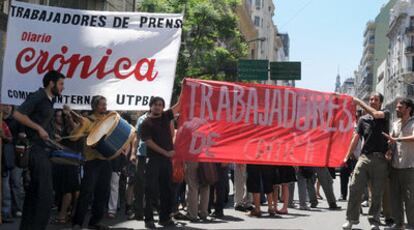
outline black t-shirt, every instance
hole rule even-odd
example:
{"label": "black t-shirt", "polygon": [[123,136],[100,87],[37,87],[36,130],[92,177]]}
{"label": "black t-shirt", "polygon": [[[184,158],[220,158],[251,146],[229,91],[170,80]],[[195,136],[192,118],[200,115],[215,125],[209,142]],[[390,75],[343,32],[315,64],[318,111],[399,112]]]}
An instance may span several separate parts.
{"label": "black t-shirt", "polygon": [[387,139],[382,133],[383,132],[389,134],[389,126],[390,112],[387,110],[382,110],[385,116],[381,119],[375,119],[369,114],[363,116],[359,119],[357,129],[357,133],[363,138],[364,142],[361,152],[363,154],[369,154],[375,152],[387,153],[386,152],[388,148]]}
{"label": "black t-shirt", "polygon": [[[41,88],[39,90],[29,95],[22,105],[18,107],[17,111],[28,116],[31,120],[41,126],[48,133],[51,138],[53,138],[53,128],[52,121],[54,113],[53,105],[54,101],[49,99],[45,89]],[[43,144],[43,142],[39,136],[37,131],[33,130],[34,129],[27,128],[27,135],[31,142],[38,144]]]}
{"label": "black t-shirt", "polygon": [[[141,130],[140,135],[143,141],[149,140],[150,139],[154,141],[157,145],[166,150],[169,151],[173,150],[173,146],[172,137],[170,126],[171,121],[174,119],[174,115],[171,109],[162,113],[161,117],[153,118],[149,117],[145,119],[141,126]],[[165,156],[155,151],[148,147],[147,148],[147,156],[152,157],[161,156]]]}

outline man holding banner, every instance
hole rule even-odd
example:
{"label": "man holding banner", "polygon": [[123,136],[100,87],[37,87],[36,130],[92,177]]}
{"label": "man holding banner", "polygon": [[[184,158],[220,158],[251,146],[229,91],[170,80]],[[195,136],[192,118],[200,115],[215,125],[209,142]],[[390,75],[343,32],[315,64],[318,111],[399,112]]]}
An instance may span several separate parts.
{"label": "man holding banner", "polygon": [[[385,157],[388,148],[387,139],[382,133],[389,133],[389,126],[390,112],[387,110],[381,110],[383,99],[383,95],[379,93],[373,93],[370,97],[369,102],[369,106],[359,99],[354,98],[354,102],[366,111],[367,115],[361,117],[358,123],[355,140],[358,140],[361,136],[364,140],[364,144],[352,177],[350,186],[350,190],[347,213],[347,222],[342,226],[344,230],[352,229],[352,225],[359,223],[360,210],[362,195],[369,182],[372,187],[372,203],[370,207],[368,219],[371,225],[371,229],[379,229],[380,220],[381,204],[386,178],[388,175],[388,163]],[[358,141],[354,141],[349,152],[353,153]],[[348,155],[343,162],[347,161]]]}
{"label": "man holding banner", "polygon": [[49,149],[47,143],[52,135],[52,120],[54,113],[53,105],[55,97],[61,95],[64,88],[64,81],[65,77],[60,73],[56,71],[49,71],[43,78],[43,88],[30,95],[14,114],[14,118],[25,126],[29,128],[27,132],[32,144],[30,151],[30,159],[29,167],[31,180],[25,198],[22,218],[20,226],[20,230],[29,230],[34,229],[38,230],[45,229],[48,223],[53,202],[53,193],[51,163],[49,160]]}
{"label": "man holding banner", "polygon": [[[175,154],[170,124],[173,119],[175,114],[179,113],[180,107],[180,98],[178,99],[178,103],[165,112],[163,111],[165,107],[165,102],[163,98],[159,97],[153,97],[150,102],[150,110],[148,118],[141,124],[140,136],[147,146],[147,159],[145,173],[146,180],[145,187],[145,226],[151,229],[155,229],[152,201],[156,199],[155,194],[159,194],[160,205],[159,218],[159,224],[163,226],[170,226],[174,225],[174,223],[169,216],[172,212],[172,164],[171,159]],[[157,193],[157,188],[159,189],[159,193]]]}

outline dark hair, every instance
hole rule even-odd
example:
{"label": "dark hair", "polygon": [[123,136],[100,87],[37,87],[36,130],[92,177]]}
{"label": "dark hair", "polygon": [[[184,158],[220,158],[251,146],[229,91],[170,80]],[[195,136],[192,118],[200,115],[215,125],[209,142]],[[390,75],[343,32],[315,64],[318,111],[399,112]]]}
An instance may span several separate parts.
{"label": "dark hair", "polygon": [[54,82],[55,84],[61,79],[65,79],[65,76],[62,74],[54,70],[51,70],[44,75],[43,80],[43,86],[46,87],[49,85],[50,81]]}
{"label": "dark hair", "polygon": [[405,99],[401,99],[398,103],[399,103],[406,106],[408,108],[410,108],[410,116],[412,116],[414,112],[413,110],[414,108],[414,104],[412,100],[408,98],[403,98]]}
{"label": "dark hair", "polygon": [[95,96],[92,97],[91,107],[93,111],[97,109],[95,108],[97,108],[100,101],[102,100],[106,100],[107,99],[103,96],[99,95]]}
{"label": "dark hair", "polygon": [[163,98],[159,97],[152,97],[150,100],[149,105],[150,107],[157,102],[161,101],[163,105],[164,108],[165,106],[165,102]]}
{"label": "dark hair", "polygon": [[370,96],[378,96],[381,104],[383,103],[384,97],[381,93],[377,92],[372,92]]}

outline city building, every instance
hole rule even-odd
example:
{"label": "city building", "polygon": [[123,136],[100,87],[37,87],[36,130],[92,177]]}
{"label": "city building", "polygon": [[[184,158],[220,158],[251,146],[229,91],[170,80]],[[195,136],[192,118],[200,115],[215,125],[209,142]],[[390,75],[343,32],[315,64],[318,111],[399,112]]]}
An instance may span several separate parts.
{"label": "city building", "polygon": [[374,45],[376,37],[375,36],[375,32],[376,24],[371,21],[367,23],[366,28],[364,34],[363,51],[363,55],[360,62],[360,68],[358,69],[358,73],[355,80],[356,90],[356,96],[361,99],[367,101],[370,93],[372,91],[373,83],[373,76],[374,54]]}
{"label": "city building", "polygon": [[335,88],[334,92],[340,93],[341,89],[341,83],[339,71],[338,70],[337,78],[336,76]]}
{"label": "city building", "polygon": [[257,44],[258,48],[255,56],[258,59],[266,59],[270,61],[275,61],[275,52],[274,45],[275,41],[274,37],[276,28],[275,27],[272,19],[274,14],[275,7],[272,0],[247,0],[248,2],[247,6],[250,6],[250,11],[251,19],[258,31],[258,38],[262,38],[259,40],[257,40]]}
{"label": "city building", "polygon": [[413,70],[414,66],[414,0],[398,0],[391,10],[390,15],[390,23],[388,33],[387,35],[389,39],[389,46],[386,64],[385,85],[385,106],[389,109],[394,109],[399,98],[406,97],[414,98],[414,74]]}
{"label": "city building", "polygon": [[252,18],[251,11],[251,4],[249,0],[243,0],[236,10],[236,13],[238,17],[238,25],[241,33],[248,44],[249,46],[249,51],[248,58],[251,59],[256,59],[257,57],[257,45],[261,38],[258,37],[258,31],[251,19]]}
{"label": "city building", "polygon": [[384,4],[379,13],[375,19],[375,37],[374,44],[373,77],[374,75],[373,82],[373,89],[375,89],[377,84],[379,83],[379,79],[376,77],[381,76],[377,71],[380,65],[386,60],[388,51],[389,44],[389,40],[387,36],[389,26],[390,16],[390,11],[397,1],[398,0],[389,0],[388,3]]}
{"label": "city building", "polygon": [[346,94],[351,96],[355,96],[355,79],[353,78],[349,78],[345,80],[340,87],[339,92],[342,94]]}

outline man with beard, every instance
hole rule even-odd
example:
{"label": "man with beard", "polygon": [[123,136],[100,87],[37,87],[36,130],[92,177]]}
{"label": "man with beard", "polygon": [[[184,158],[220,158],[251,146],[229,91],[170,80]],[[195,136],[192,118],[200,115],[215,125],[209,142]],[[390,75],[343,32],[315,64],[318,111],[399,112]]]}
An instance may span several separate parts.
{"label": "man with beard", "polygon": [[405,204],[405,209],[408,225],[405,229],[414,229],[414,159],[414,119],[413,115],[414,111],[414,105],[411,99],[403,99],[398,102],[396,109],[397,116],[399,119],[393,125],[391,135],[384,134],[389,140],[389,144],[393,147],[386,156],[392,159],[392,164],[390,180],[391,194],[391,202],[392,214],[395,224],[390,229],[404,229],[404,208],[403,204]]}
{"label": "man with beard", "polygon": [[149,101],[150,111],[148,118],[141,124],[140,136],[147,146],[147,158],[145,172],[146,183],[145,184],[145,228],[155,229],[152,201],[156,199],[155,194],[159,194],[160,201],[159,224],[165,227],[174,225],[174,222],[171,220],[170,215],[172,211],[172,166],[171,157],[173,157],[175,153],[173,146],[172,134],[170,126],[171,122],[174,118],[174,114],[179,112],[180,106],[179,99],[177,104],[170,109],[164,112],[165,102],[161,97],[154,97]]}
{"label": "man with beard", "polygon": [[43,77],[43,84],[44,88],[40,88],[39,90],[28,96],[24,103],[14,112],[14,118],[22,124],[28,127],[27,133],[31,143],[29,167],[31,180],[25,197],[22,218],[20,226],[20,230],[31,229],[36,229],[38,230],[45,229],[49,220],[51,207],[53,203],[53,192],[51,166],[49,159],[49,152],[51,151],[46,144],[53,131],[52,120],[54,113],[53,105],[55,101],[53,98],[60,95],[64,88],[64,75],[56,71],[50,71]]}
{"label": "man with beard", "polygon": [[[372,188],[372,203],[369,210],[368,218],[372,230],[379,230],[381,205],[386,179],[388,175],[388,163],[385,157],[388,148],[387,139],[382,133],[389,133],[389,125],[390,111],[381,109],[383,101],[383,96],[379,93],[374,93],[370,95],[369,106],[359,99],[354,98],[354,102],[365,110],[367,114],[359,119],[359,120],[354,140],[358,140],[361,136],[364,141],[363,147],[352,177],[350,187],[350,194],[346,216],[348,221],[343,225],[343,229],[352,229],[352,225],[359,223],[359,219],[361,204],[361,200],[365,189],[369,183]],[[357,145],[357,141],[352,141],[350,153],[354,151]]]}

